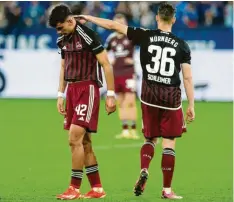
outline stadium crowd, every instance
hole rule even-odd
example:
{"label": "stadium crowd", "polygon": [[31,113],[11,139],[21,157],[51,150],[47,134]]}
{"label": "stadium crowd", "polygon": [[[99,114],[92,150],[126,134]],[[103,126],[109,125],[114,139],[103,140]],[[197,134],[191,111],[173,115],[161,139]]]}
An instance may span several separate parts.
{"label": "stadium crowd", "polygon": [[[155,15],[160,1],[152,2],[141,1],[137,2],[111,1],[66,1],[67,4],[71,6],[74,14],[88,14],[105,18],[112,18],[116,12],[126,14],[129,25],[136,26],[141,26],[147,28],[155,28]],[[177,9],[176,16],[177,17],[176,28],[183,28],[212,27],[222,26],[223,27],[233,27],[233,1],[201,1],[193,2],[183,1],[181,2],[174,2]],[[47,18],[50,11],[54,5],[63,2],[53,1],[33,1],[29,2],[23,1],[22,2],[12,1],[4,2],[0,2],[0,29],[3,34],[10,34],[16,32],[18,33],[23,30],[29,28],[33,28],[35,29],[48,27]],[[101,28],[92,27],[97,31],[102,34],[103,30]]]}

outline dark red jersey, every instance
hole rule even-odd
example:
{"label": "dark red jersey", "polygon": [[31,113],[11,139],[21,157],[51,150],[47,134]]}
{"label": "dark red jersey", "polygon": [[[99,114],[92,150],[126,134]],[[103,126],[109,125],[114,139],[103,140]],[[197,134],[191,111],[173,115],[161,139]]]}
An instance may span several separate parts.
{"label": "dark red jersey", "polygon": [[117,33],[113,33],[111,34],[110,34],[106,41],[106,45],[105,46],[108,51],[112,51],[114,55],[115,61],[115,62],[113,65],[113,69],[114,75],[115,77],[126,76],[130,76],[134,74],[134,65],[130,64],[129,64],[125,61],[127,57],[133,59],[134,47],[134,46],[131,41],[126,37],[128,36],[121,35],[123,36],[118,36]]}
{"label": "dark red jersey", "polygon": [[180,88],[181,82],[180,78],[181,64],[186,63],[190,64],[191,58],[190,51],[189,47],[185,41],[181,39],[169,32],[165,32],[161,30],[148,30],[140,28],[136,28],[128,27],[127,35],[129,39],[133,41],[133,43],[140,46],[140,60],[143,73],[142,90],[141,97],[141,101],[146,104],[152,106],[174,110],[181,107],[181,90]]}
{"label": "dark red jersey", "polygon": [[96,81],[99,86],[102,86],[102,78],[101,67],[97,61],[96,54],[101,53],[104,49],[100,39],[96,33],[88,27],[77,22],[77,24],[74,31],[71,35],[67,36],[63,36],[58,37],[57,42],[59,49],[61,49],[61,56],[65,61],[65,66],[64,79],[67,81]]}

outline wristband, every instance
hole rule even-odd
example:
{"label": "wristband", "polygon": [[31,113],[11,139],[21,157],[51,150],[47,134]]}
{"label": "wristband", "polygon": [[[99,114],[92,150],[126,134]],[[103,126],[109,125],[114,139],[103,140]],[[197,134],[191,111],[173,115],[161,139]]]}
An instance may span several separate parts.
{"label": "wristband", "polygon": [[115,96],[115,92],[112,90],[108,90],[107,92],[107,96]]}
{"label": "wristband", "polygon": [[60,92],[59,91],[57,95],[58,99],[59,97],[64,98],[64,93]]}

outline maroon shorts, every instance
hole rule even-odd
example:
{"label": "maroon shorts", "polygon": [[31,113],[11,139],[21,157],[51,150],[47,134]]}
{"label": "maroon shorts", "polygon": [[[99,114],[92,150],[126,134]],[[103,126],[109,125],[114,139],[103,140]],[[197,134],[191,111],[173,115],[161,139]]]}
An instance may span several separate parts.
{"label": "maroon shorts", "polygon": [[69,130],[72,123],[73,124],[78,125],[85,128],[88,132],[95,132],[97,131],[98,119],[99,112],[100,98],[99,88],[95,81],[91,81],[82,81],[84,82],[70,83],[68,85],[66,100],[66,113],[67,113],[64,120],[64,129]]}
{"label": "maroon shorts", "polygon": [[142,132],[143,132],[145,137],[150,139],[155,137],[172,138],[181,137],[182,133],[186,131],[186,126],[184,120],[182,108],[181,108],[177,110],[168,110],[150,106],[147,105],[142,103],[141,105],[142,111],[142,117],[143,121]]}
{"label": "maroon shorts", "polygon": [[115,91],[116,93],[120,93],[135,92],[136,90],[136,81],[133,75],[129,76],[125,76],[117,77],[115,79]]}

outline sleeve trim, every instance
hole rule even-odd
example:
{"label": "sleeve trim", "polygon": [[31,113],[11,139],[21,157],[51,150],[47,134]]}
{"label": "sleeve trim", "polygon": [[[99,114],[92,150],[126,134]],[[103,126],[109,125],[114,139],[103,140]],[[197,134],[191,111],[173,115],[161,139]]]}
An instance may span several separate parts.
{"label": "sleeve trim", "polygon": [[83,39],[84,39],[90,46],[93,41],[84,31],[79,25],[78,25],[76,29]]}
{"label": "sleeve trim", "polygon": [[97,47],[92,49],[93,51],[103,46],[101,45],[100,45]]}

